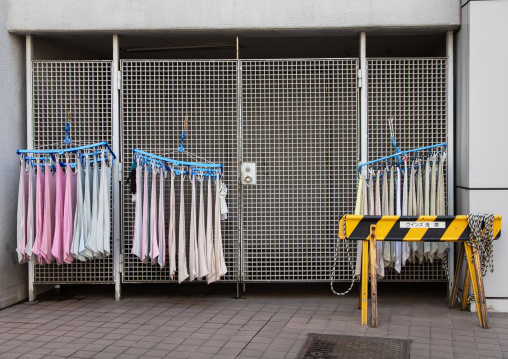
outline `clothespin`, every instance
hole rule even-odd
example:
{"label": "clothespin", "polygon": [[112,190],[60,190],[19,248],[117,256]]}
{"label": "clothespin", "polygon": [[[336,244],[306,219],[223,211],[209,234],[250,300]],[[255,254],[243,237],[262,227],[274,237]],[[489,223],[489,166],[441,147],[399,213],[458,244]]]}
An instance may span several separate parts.
{"label": "clothespin", "polygon": [[70,129],[70,125],[72,114],[71,110],[68,110],[67,122],[65,122],[65,127],[66,137],[64,141],[65,144],[70,144],[71,142],[71,140],[69,134]]}

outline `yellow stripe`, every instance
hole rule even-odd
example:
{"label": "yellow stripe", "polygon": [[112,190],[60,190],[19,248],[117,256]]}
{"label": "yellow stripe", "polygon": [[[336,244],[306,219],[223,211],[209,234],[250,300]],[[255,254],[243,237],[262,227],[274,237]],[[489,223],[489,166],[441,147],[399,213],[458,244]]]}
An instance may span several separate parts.
{"label": "yellow stripe", "polygon": [[493,238],[496,238],[501,229],[501,222],[502,216],[500,215],[496,215],[495,217],[494,215],[493,232]]}
{"label": "yellow stripe", "polygon": [[[429,228],[411,228],[406,235],[403,240],[406,241],[420,241],[425,234],[428,229]],[[438,217],[436,216],[419,216],[419,218],[415,221],[418,222],[429,222],[433,221]]]}
{"label": "yellow stripe", "polygon": [[456,217],[450,224],[441,238],[441,241],[453,241],[458,240],[460,236],[468,226],[468,222],[463,220],[462,218]]}
{"label": "yellow stripe", "polygon": [[384,240],[394,225],[400,217],[401,216],[382,216],[382,218],[377,222],[376,231],[376,240]]}
{"label": "yellow stripe", "polygon": [[347,237],[349,237],[364,217],[363,215],[349,215],[347,216],[346,229]]}

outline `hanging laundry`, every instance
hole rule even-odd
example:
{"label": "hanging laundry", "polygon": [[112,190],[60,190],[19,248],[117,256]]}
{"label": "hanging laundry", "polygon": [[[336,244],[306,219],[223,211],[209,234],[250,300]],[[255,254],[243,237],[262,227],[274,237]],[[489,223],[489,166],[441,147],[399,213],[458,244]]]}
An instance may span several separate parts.
{"label": "hanging laundry", "polygon": [[76,208],[77,182],[78,177],[80,174],[73,172],[70,166],[68,156],[66,159],[66,181],[65,190],[64,207],[63,216],[64,220],[63,233],[64,262],[68,264],[73,262],[74,258],[71,252],[74,232],[74,219]]}
{"label": "hanging laundry", "polygon": [[[444,175],[445,177],[444,168],[444,163],[446,159],[446,152],[440,156],[439,161],[438,172],[437,195],[436,193],[437,198],[436,205],[436,215],[441,216],[446,215],[445,205],[446,201],[445,194],[445,190]],[[439,242],[438,244],[437,257],[442,260],[443,259],[448,248],[449,244],[445,242]]]}
{"label": "hanging laundry", "polygon": [[215,248],[214,246],[215,256],[216,280],[220,280],[220,277],[224,276],[227,272],[223,250],[222,242],[221,223],[221,210],[220,187],[220,181],[217,177],[215,184],[216,201],[215,204]]}
{"label": "hanging laundry", "polygon": [[36,219],[36,184],[37,180],[35,172],[33,166],[28,165],[28,199],[27,228],[27,237],[25,251],[28,261],[35,262],[36,258],[32,250],[35,241]]}
{"label": "hanging laundry", "polygon": [[[400,169],[401,168],[397,167],[396,180],[396,215],[399,216],[401,215],[402,206],[401,199],[401,180]],[[402,243],[399,241],[393,242],[395,249],[394,266],[395,270],[399,273],[401,272],[402,248]]]}
{"label": "hanging laundry", "polygon": [[215,254],[213,242],[213,220],[212,199],[211,182],[209,179],[208,183],[207,200],[207,216],[206,225],[207,261],[208,272],[207,275],[207,283],[209,284],[216,281],[216,277],[215,258]]}
{"label": "hanging laundry", "polygon": [[80,253],[80,242],[81,234],[83,231],[84,200],[84,181],[85,183],[84,175],[84,171],[80,161],[78,161],[77,164],[76,201],[76,207],[74,221],[74,228],[73,241],[71,247],[71,252],[74,258],[82,261],[86,261],[86,257]]}
{"label": "hanging laundry", "polygon": [[206,277],[208,273],[207,258],[207,246],[205,228],[204,203],[203,176],[199,177],[200,187],[200,192],[199,211],[198,234],[198,277],[202,278]]}
{"label": "hanging laundry", "polygon": [[97,246],[97,240],[99,201],[99,173],[100,171],[98,162],[96,156],[94,159],[93,166],[90,160],[90,168],[92,180],[92,185],[90,193],[91,197],[91,208],[88,232],[85,238],[85,247],[89,254],[90,258],[96,258],[99,254]]}
{"label": "hanging laundry", "polygon": [[[408,195],[409,197],[408,188],[408,176],[407,159],[404,159],[403,183],[402,188],[402,209],[401,213],[404,217],[408,215]],[[408,242],[402,242],[402,258],[401,262],[402,266],[405,266],[409,258],[410,258],[411,252],[410,246]]]}
{"label": "hanging laundry", "polygon": [[149,202],[148,179],[148,168],[143,168],[143,202],[142,209],[143,207],[142,224],[142,237],[141,255],[141,259],[143,263],[147,263],[148,259],[150,242],[150,231],[149,220],[150,216],[149,211]]}
{"label": "hanging laundry", "polygon": [[55,209],[54,213],[55,219],[55,226],[54,230],[53,243],[52,247],[51,252],[55,259],[57,264],[60,265],[64,262],[64,244],[63,238],[64,216],[64,205],[66,181],[66,177],[58,161],[55,165],[56,169],[56,190]]}
{"label": "hanging laundry", "polygon": [[165,172],[163,167],[160,171],[160,179],[159,184],[160,182],[159,199],[159,209],[158,207],[159,215],[158,228],[159,248],[160,254],[159,252],[158,263],[161,268],[165,267],[166,254],[166,244],[165,221],[165,214],[164,191],[164,176]]}
{"label": "hanging laundry", "polygon": [[43,265],[45,262],[41,252],[42,246],[42,239],[44,220],[44,187],[45,183],[44,182],[45,178],[43,173],[39,162],[37,162],[36,177],[36,190],[35,213],[35,235],[34,244],[32,250],[33,254],[35,255],[38,263]]}
{"label": "hanging laundry", "polygon": [[220,206],[221,219],[225,221],[228,217],[228,209],[226,200],[226,196],[228,191],[227,187],[223,181],[219,180],[219,186]]}
{"label": "hanging laundry", "polygon": [[[376,261],[377,259],[376,268],[377,277],[382,278],[385,276],[383,254],[384,242],[376,242]],[[381,172],[378,170],[376,174],[375,189],[375,210],[374,215],[381,215],[382,211],[381,204],[381,196],[380,191],[381,193]]]}
{"label": "hanging laundry", "polygon": [[143,195],[143,183],[142,179],[143,171],[139,164],[136,167],[136,189],[135,194],[136,198],[135,205],[135,219],[134,228],[133,243],[131,252],[135,255],[142,260],[143,258],[142,250],[143,246],[142,244],[143,228],[143,201],[142,203]]}
{"label": "hanging laundry", "polygon": [[189,247],[189,280],[192,281],[198,277],[198,270],[199,272],[198,263],[199,258],[197,244],[196,207],[195,179],[195,175],[191,175],[191,213],[190,224]]}
{"label": "hanging laundry", "polygon": [[17,245],[16,250],[18,254],[18,263],[24,263],[28,260],[26,252],[27,238],[28,230],[27,226],[29,187],[29,176],[25,168],[24,161],[20,161],[20,172],[18,194],[17,221]]}
{"label": "hanging laundry", "polygon": [[174,181],[175,175],[174,170],[170,170],[170,216],[169,220],[168,241],[169,262],[170,272],[170,276],[173,280],[176,270],[176,234],[175,229],[176,225],[175,220],[175,213],[176,209],[175,200],[175,185]]}
{"label": "hanging laundry", "polygon": [[150,248],[149,257],[151,258],[152,264],[156,264],[158,261],[159,252],[158,241],[158,222],[157,203],[156,184],[157,174],[154,166],[152,169],[152,182],[150,212]]}
{"label": "hanging laundry", "polygon": [[[358,184],[356,202],[354,215],[358,215],[363,214],[362,205],[364,201],[364,190],[365,178],[361,175]],[[356,262],[355,271],[354,275],[358,277],[361,275],[362,247],[362,241],[357,241],[357,245]]]}
{"label": "hanging laundry", "polygon": [[184,189],[184,176],[182,173],[181,177],[180,194],[180,204],[179,227],[179,232],[178,255],[178,282],[181,283],[189,276],[187,269],[186,256],[186,249],[185,212]]}
{"label": "hanging laundry", "polygon": [[55,206],[56,176],[51,171],[50,165],[47,162],[44,174],[45,179],[44,200],[44,212],[43,229],[41,247],[40,251],[45,263],[51,263],[54,258],[51,252],[55,221],[54,210]]}

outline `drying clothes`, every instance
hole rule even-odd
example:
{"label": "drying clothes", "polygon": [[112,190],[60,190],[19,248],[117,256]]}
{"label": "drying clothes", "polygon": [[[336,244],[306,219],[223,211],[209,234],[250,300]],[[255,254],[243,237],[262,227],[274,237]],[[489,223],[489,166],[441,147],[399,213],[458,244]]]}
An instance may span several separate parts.
{"label": "drying clothes", "polygon": [[74,230],[74,219],[76,208],[77,180],[79,174],[73,172],[69,165],[69,161],[67,157],[66,164],[66,174],[65,190],[64,207],[63,216],[64,220],[63,231],[64,263],[72,263],[74,258],[71,252]]}
{"label": "drying clothes", "polygon": [[151,207],[150,216],[150,250],[149,255],[152,261],[152,264],[156,264],[158,261],[159,252],[158,239],[158,222],[157,201],[156,184],[157,174],[154,167],[152,170],[152,179],[151,200],[150,209]]}
{"label": "drying clothes", "polygon": [[[363,194],[362,192],[363,188],[363,184],[366,180],[361,175],[358,183],[357,194],[354,215],[358,215],[362,213],[362,208]],[[358,277],[361,273],[362,248],[362,243],[361,241],[357,241],[357,247],[356,260],[355,271],[354,275]]]}
{"label": "drying clothes", "polygon": [[17,222],[17,245],[16,250],[18,254],[18,263],[25,263],[28,259],[26,254],[27,234],[27,224],[29,188],[29,176],[26,170],[23,161],[20,164],[20,173],[18,193]]}
{"label": "drying clothes", "polygon": [[158,230],[159,248],[160,254],[159,252],[158,263],[161,268],[165,267],[166,252],[166,244],[165,221],[165,215],[164,192],[164,167],[160,170],[160,174],[159,205],[158,209],[159,213]]}
{"label": "drying clothes", "polygon": [[[413,215],[417,215],[419,216],[424,215],[424,200],[423,193],[424,195],[423,182],[423,172],[424,170],[421,165],[418,170],[417,179],[417,191],[416,195],[417,207],[417,213],[413,213]],[[417,242],[417,255],[416,255],[418,259],[420,264],[423,263],[424,255],[425,255],[424,242]]]}
{"label": "drying clothes", "polygon": [[[355,209],[355,215],[363,214],[363,208],[367,207],[367,204],[363,205],[364,201],[364,196],[366,200],[365,185],[365,178],[361,175],[358,185],[356,202]],[[356,260],[355,271],[354,276],[360,276],[361,272],[362,250],[362,241],[357,241],[357,247]]]}
{"label": "drying clothes", "polygon": [[35,204],[35,233],[34,242],[32,250],[33,253],[36,257],[38,264],[44,264],[44,260],[41,254],[42,238],[42,233],[44,221],[44,175],[41,169],[40,163],[37,163],[36,175]]}
{"label": "drying clothes", "polygon": [[[428,158],[427,159],[425,165],[424,194],[424,215],[428,216],[430,213],[430,162]],[[432,259],[430,258],[429,257],[429,253],[431,249],[431,243],[427,242],[424,242],[424,256],[428,259]]]}
{"label": "drying clothes", "polygon": [[80,254],[79,246],[80,242],[80,238],[82,231],[83,223],[84,201],[84,175],[80,160],[79,162],[78,160],[77,165],[76,198],[76,207],[74,219],[74,228],[73,241],[71,247],[71,253],[75,259],[77,259],[84,262],[87,258]]}
{"label": "drying clothes", "polygon": [[[404,172],[402,190],[402,206],[401,215],[406,216],[408,215],[408,176],[407,161],[404,161]],[[404,267],[410,257],[411,249],[409,243],[403,241],[402,246],[402,259],[401,263]]]}
{"label": "drying clothes", "polygon": [[[401,215],[401,209],[402,205],[401,200],[401,180],[400,169],[401,168],[397,167],[396,190],[396,215],[399,216]],[[394,266],[395,270],[399,273],[401,272],[402,246],[402,242],[396,241],[398,242],[393,242],[395,249]]]}
{"label": "drying clothes", "polygon": [[92,173],[92,188],[90,192],[91,198],[91,210],[89,226],[87,234],[85,241],[85,246],[88,251],[89,255],[93,258],[98,257],[99,253],[98,251],[96,237],[97,239],[97,232],[99,204],[99,173],[100,171],[97,159],[96,157],[92,168],[91,163],[90,164],[90,170]]}
{"label": "drying clothes", "polygon": [[[383,171],[383,177],[382,175],[383,180],[382,199],[382,216],[390,215],[389,192],[389,181],[388,172],[385,167]],[[391,262],[391,248],[389,242],[383,242],[383,256],[385,268],[389,266]]]}
{"label": "drying clothes", "polygon": [[55,217],[54,210],[55,206],[56,176],[51,171],[50,167],[47,165],[44,174],[45,178],[44,201],[44,216],[41,249],[40,251],[45,263],[51,263],[54,258],[51,252],[55,221]]}
{"label": "drying clothes", "polygon": [[53,243],[51,251],[55,259],[57,264],[60,265],[64,262],[64,243],[63,239],[64,215],[64,203],[65,197],[66,177],[60,165],[56,163],[56,188],[55,211],[54,213],[55,217],[55,226],[54,230]]}
{"label": "drying clothes", "polygon": [[207,262],[208,272],[206,277],[207,279],[207,283],[209,284],[216,281],[215,255],[213,241],[213,221],[212,200],[211,181],[208,181],[207,202],[207,219],[206,228],[207,258]]}
{"label": "drying clothes", "polygon": [[[430,178],[430,207],[429,211],[430,215],[436,215],[436,189],[437,185],[436,180],[437,182],[436,175],[436,157],[432,157],[432,164],[430,169],[431,173]],[[430,250],[428,254],[428,257],[431,262],[436,258],[438,247],[438,242],[430,242]]]}
{"label": "drying clothes", "polygon": [[198,231],[198,240],[197,244],[198,248],[198,277],[201,278],[206,277],[208,273],[207,259],[206,250],[206,239],[205,226],[204,203],[203,178],[199,178],[200,186],[199,214]]}
{"label": "drying clothes", "polygon": [[228,209],[226,200],[226,196],[228,191],[227,187],[223,181],[219,180],[219,185],[220,207],[221,219],[225,221],[228,217]]}
{"label": "drying clothes", "polygon": [[87,260],[93,258],[93,252],[86,247],[86,243],[92,220],[92,204],[93,196],[92,192],[93,188],[93,178],[92,167],[90,161],[88,161],[84,170],[85,177],[84,180],[83,208],[81,232],[79,236],[79,253]]}
{"label": "drying clothes", "polygon": [[176,225],[175,220],[175,187],[174,180],[175,174],[172,169],[170,172],[170,213],[168,235],[168,246],[169,258],[170,276],[173,280],[176,270],[176,233],[175,229]]}
{"label": "drying clothes", "polygon": [[[440,158],[438,169],[437,192],[436,197],[437,195],[436,206],[436,215],[441,216],[446,215],[445,209],[445,205],[446,197],[445,199],[444,170],[444,162],[446,158],[446,154],[443,154]],[[443,260],[445,252],[448,248],[448,243],[444,242],[439,242],[438,244],[437,257]]]}
{"label": "drying clothes", "polygon": [[178,255],[178,282],[181,283],[189,276],[187,269],[186,256],[186,244],[185,221],[185,212],[184,189],[184,177],[183,172],[181,176],[180,195],[180,205],[179,228],[179,232]]}
{"label": "drying clothes", "polygon": [[142,251],[143,219],[143,202],[142,204],[143,192],[142,169],[138,164],[136,171],[136,188],[135,215],[134,232],[133,239],[133,243],[131,252],[139,258],[142,259]]}
{"label": "drying clothes", "polygon": [[[384,261],[383,256],[384,242],[380,241],[376,243],[376,273],[379,278],[383,278],[385,274],[384,269]],[[375,189],[375,210],[374,215],[381,215],[382,211],[381,204],[381,193],[380,195],[381,189],[381,172],[378,170],[376,174]]]}
{"label": "drying clothes", "polygon": [[221,208],[220,191],[219,180],[217,180],[215,190],[216,194],[215,211],[215,247],[214,245],[215,256],[216,280],[220,280],[220,277],[224,276],[227,272],[223,250],[222,244],[221,221]]}
{"label": "drying clothes", "polygon": [[35,261],[35,256],[32,251],[35,239],[35,234],[36,218],[35,214],[36,190],[36,184],[37,180],[35,172],[33,166],[28,166],[28,198],[27,221],[27,235],[25,251],[26,256],[28,261],[33,262]]}
{"label": "drying clothes", "polygon": [[190,224],[189,247],[189,280],[192,281],[198,277],[198,260],[199,258],[197,245],[196,208],[196,204],[195,181],[195,176],[191,176],[191,213]]}
{"label": "drying clothes", "polygon": [[104,155],[102,154],[99,186],[98,201],[97,226],[96,239],[98,255],[99,258],[105,258],[111,254],[110,241],[110,233],[111,229],[110,216],[110,199],[109,195],[110,191],[111,173],[111,169],[106,165]]}
{"label": "drying clothes", "polygon": [[142,206],[143,210],[142,219],[142,231],[141,259],[143,263],[147,263],[148,258],[150,241],[149,240],[149,230],[150,232],[149,221],[150,216],[149,213],[149,207],[148,202],[149,204],[148,177],[148,168],[143,168],[143,199]]}

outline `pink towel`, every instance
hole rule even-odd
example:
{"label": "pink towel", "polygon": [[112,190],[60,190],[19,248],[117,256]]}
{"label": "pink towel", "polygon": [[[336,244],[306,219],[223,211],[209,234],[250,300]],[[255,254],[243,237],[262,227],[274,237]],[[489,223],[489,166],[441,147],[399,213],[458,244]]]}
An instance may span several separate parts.
{"label": "pink towel", "polygon": [[65,190],[64,207],[63,216],[64,220],[63,231],[64,263],[72,263],[74,259],[71,252],[74,230],[74,219],[76,207],[77,181],[77,174],[73,172],[67,159]]}
{"label": "pink towel", "polygon": [[147,262],[148,254],[148,250],[147,250],[149,242],[149,226],[148,221],[149,215],[148,196],[149,198],[148,185],[148,169],[144,169],[140,168],[144,172],[143,195],[143,204],[142,227],[142,241],[141,256],[141,260],[145,263]]}
{"label": "pink towel", "polygon": [[159,253],[158,240],[158,224],[157,211],[156,188],[156,183],[157,175],[154,167],[152,170],[152,179],[151,200],[150,227],[151,225],[150,236],[151,243],[150,250],[150,256],[153,264],[157,264],[158,260]]}
{"label": "pink towel", "polygon": [[17,245],[18,259],[19,263],[25,263],[28,259],[26,254],[27,232],[28,193],[29,185],[29,180],[27,170],[26,172],[24,161],[21,161],[20,166],[20,177],[19,181],[18,202],[17,225]]}
{"label": "pink towel", "polygon": [[44,207],[44,219],[41,251],[46,263],[51,263],[54,258],[51,252],[55,223],[55,212],[54,214],[56,195],[56,175],[51,172],[50,165],[46,162],[45,177],[45,184]]}
{"label": "pink towel", "polygon": [[35,237],[32,252],[36,255],[38,263],[42,265],[46,262],[41,254],[43,232],[44,220],[44,206],[45,184],[45,178],[41,168],[40,163],[37,163],[36,180],[36,192],[35,225]]}
{"label": "pink towel", "polygon": [[54,213],[55,219],[55,226],[54,231],[53,242],[51,252],[55,258],[58,265],[62,264],[64,260],[63,230],[64,222],[64,207],[65,191],[66,177],[60,165],[56,163],[56,188],[55,209]]}

